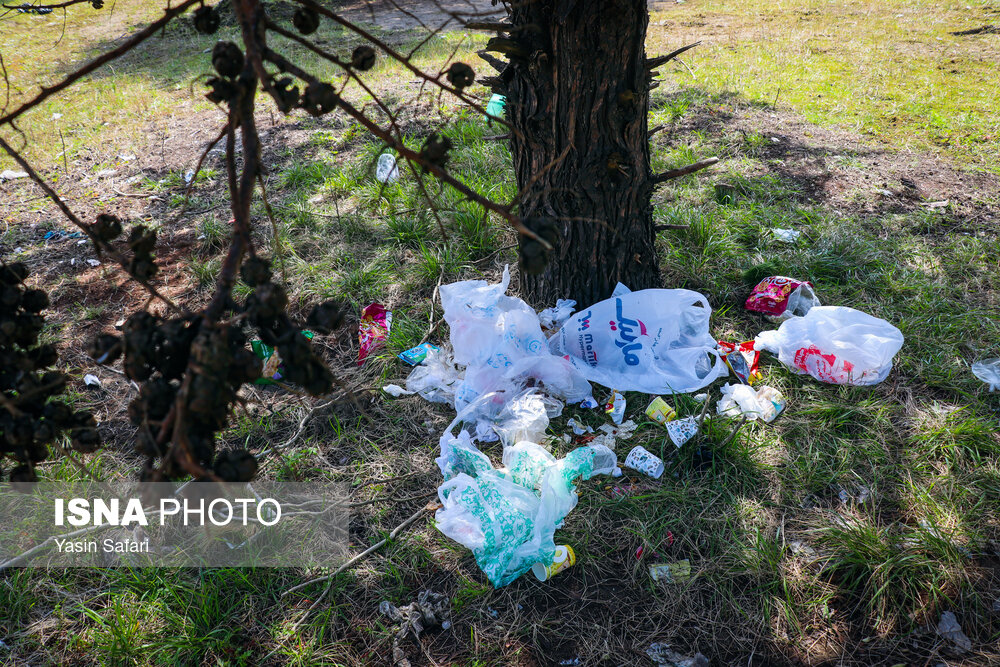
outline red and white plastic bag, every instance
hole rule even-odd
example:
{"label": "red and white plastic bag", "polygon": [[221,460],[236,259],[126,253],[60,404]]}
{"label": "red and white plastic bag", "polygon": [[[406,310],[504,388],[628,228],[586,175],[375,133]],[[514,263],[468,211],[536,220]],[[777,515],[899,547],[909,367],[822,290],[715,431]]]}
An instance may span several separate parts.
{"label": "red and white plastic bag", "polygon": [[891,371],[893,358],[903,345],[904,339],[902,333],[888,322],[851,308],[835,306],[818,306],[810,309],[805,316],[788,319],[776,330],[762,332],[755,338],[755,349],[777,354],[780,362],[797,374],[808,374],[821,381],[833,384],[872,385],[883,381]]}

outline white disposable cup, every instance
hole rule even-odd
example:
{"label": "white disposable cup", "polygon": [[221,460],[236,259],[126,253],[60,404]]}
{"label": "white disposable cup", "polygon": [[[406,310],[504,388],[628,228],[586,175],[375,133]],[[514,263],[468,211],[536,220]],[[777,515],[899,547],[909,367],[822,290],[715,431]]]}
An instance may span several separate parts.
{"label": "white disposable cup", "polygon": [[666,423],[668,434],[671,440],[677,447],[681,446],[693,437],[698,431],[698,426],[697,421],[692,415],[679,420],[673,420]]}
{"label": "white disposable cup", "polygon": [[629,468],[643,473],[655,479],[660,478],[664,471],[664,465],[661,459],[641,446],[636,446],[630,451],[625,460],[624,465]]}

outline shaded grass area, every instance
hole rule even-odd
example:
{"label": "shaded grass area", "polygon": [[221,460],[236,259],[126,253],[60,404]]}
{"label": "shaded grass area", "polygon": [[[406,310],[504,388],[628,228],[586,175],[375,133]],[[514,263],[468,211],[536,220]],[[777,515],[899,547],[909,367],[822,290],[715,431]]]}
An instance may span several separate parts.
{"label": "shaded grass area", "polygon": [[[775,146],[766,133],[747,132],[737,122],[775,112],[748,86],[750,99],[709,89],[666,87],[655,96],[650,123],[675,122],[683,132],[653,142],[654,169],[676,166],[713,153],[727,157],[719,168],[662,187],[654,203],[657,222],[690,225],[658,234],[665,286],[698,289],[713,305],[712,333],[725,340],[745,340],[774,325],[742,309],[746,295],[759,278],[777,273],[811,280],[824,303],[851,306],[890,320],[908,339],[888,380],[874,388],[833,387],[793,375],[770,358],[763,361],[765,381],[785,393],[790,407],[772,426],[749,425],[724,446],[734,423],[712,418],[701,438],[678,452],[658,426],[646,422],[618,454],[640,443],[669,461],[662,483],[616,499],[601,478],[580,485],[580,502],[556,537],[578,552],[578,564],[545,584],[527,577],[495,592],[468,553],[423,521],[368,560],[337,577],[328,600],[306,626],[293,633],[292,622],[322,588],[283,600],[280,593],[303,580],[304,573],[287,570],[195,570],[17,571],[0,579],[0,636],[12,649],[11,660],[45,664],[367,665],[388,663],[394,629],[376,612],[381,599],[404,605],[427,587],[452,597],[454,629],[426,638],[424,647],[439,665],[551,664],[579,658],[582,664],[645,664],[644,650],[652,641],[666,641],[683,653],[703,652],[719,664],[994,664],[1000,624],[992,606],[1000,594],[1000,446],[997,402],[967,370],[971,361],[998,354],[996,225],[971,210],[927,209],[919,200],[873,210],[869,185],[834,208],[815,179],[803,177],[798,147],[811,143],[806,135]],[[495,280],[503,262],[514,262],[513,236],[478,208],[424,179],[439,215],[430,212],[417,173],[385,186],[372,177],[381,148],[349,122],[298,118],[275,129],[268,155],[268,195],[275,213],[274,232],[260,203],[255,208],[259,242],[281,260],[297,309],[331,296],[360,307],[378,299],[396,312],[388,347],[346,378],[359,388],[378,387],[408,372],[393,356],[423,339],[446,340],[430,301],[437,284],[474,276]],[[357,551],[381,539],[425,500],[406,500],[437,488],[436,441],[452,412],[412,398],[394,401],[362,394],[367,420],[350,404],[323,411],[284,462],[270,461],[265,476],[324,476],[351,482],[355,501],[377,500],[352,514],[351,541]],[[501,201],[514,195],[509,153],[477,115],[459,111],[443,129],[456,145],[449,167],[469,185]],[[295,430],[301,412],[277,390],[252,390],[226,439],[255,448],[281,441]],[[199,299],[210,289],[228,233],[224,211],[186,216],[195,233],[195,257],[179,262]],[[977,648],[973,655],[956,657],[932,629],[941,610],[953,610]],[[656,585],[648,577],[648,564],[690,559],[694,577],[681,585]],[[348,371],[357,348],[351,331],[318,340]],[[870,168],[871,152],[838,151],[830,167],[839,177]],[[220,202],[220,179],[207,178],[193,193],[194,212]],[[407,117],[407,143],[417,147],[438,122]],[[598,426],[604,415],[570,408],[552,427],[556,436],[571,415]],[[776,226],[805,232],[797,245],[778,244],[770,234]],[[109,475],[122,455],[104,451],[90,464]],[[649,397],[628,393],[629,416],[638,419]],[[682,416],[700,410],[690,398],[673,397]],[[23,241],[14,227],[0,237],[5,249]],[[147,185],[150,192],[177,192],[175,180]],[[49,468],[52,477],[78,475],[70,465]],[[410,660],[425,665],[423,650],[408,644]],[[166,197],[162,212],[175,213],[184,202]],[[875,125],[872,131],[891,143],[899,138]],[[80,319],[111,316],[80,311]],[[100,400],[80,393],[81,405]]]}

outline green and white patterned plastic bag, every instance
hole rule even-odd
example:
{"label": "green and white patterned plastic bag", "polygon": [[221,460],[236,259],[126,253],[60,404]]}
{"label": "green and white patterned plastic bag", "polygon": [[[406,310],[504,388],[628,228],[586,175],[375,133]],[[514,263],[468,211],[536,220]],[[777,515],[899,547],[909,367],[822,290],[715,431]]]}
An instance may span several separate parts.
{"label": "green and white patterned plastic bag", "polygon": [[436,525],[441,532],[472,550],[480,567],[495,587],[505,586],[526,572],[537,562],[550,563],[555,553],[554,533],[578,501],[574,480],[613,472],[618,464],[614,452],[603,445],[580,447],[558,460],[538,444],[523,441],[504,449],[503,468],[496,469],[487,456],[478,450],[465,429],[454,437],[449,429],[441,439],[442,456],[437,459],[446,480],[438,489],[443,507],[436,512]]}

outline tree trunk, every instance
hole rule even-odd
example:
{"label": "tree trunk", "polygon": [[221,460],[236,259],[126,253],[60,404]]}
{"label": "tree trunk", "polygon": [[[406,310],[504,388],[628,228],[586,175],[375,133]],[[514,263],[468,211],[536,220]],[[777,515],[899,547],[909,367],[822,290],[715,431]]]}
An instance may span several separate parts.
{"label": "tree trunk", "polygon": [[521,198],[520,216],[555,220],[561,236],[543,273],[521,276],[526,298],[537,305],[553,303],[557,298],[573,298],[580,308],[609,297],[617,281],[637,290],[661,285],[655,247],[650,197],[653,187],[647,134],[648,84],[644,44],[648,20],[646,0],[537,0],[511,3],[510,22],[516,27],[511,33],[513,45],[496,44],[512,61],[501,76],[507,97],[507,116],[513,127],[510,144]]}

